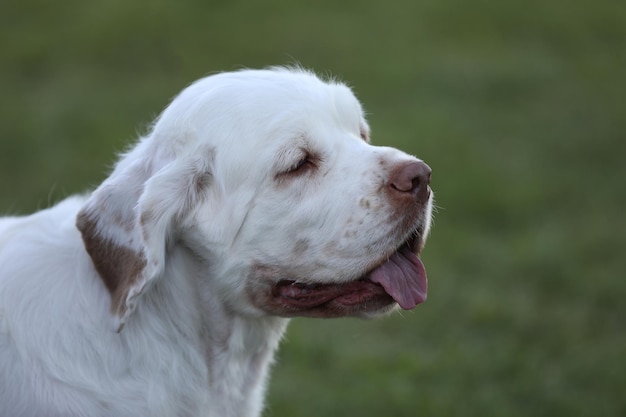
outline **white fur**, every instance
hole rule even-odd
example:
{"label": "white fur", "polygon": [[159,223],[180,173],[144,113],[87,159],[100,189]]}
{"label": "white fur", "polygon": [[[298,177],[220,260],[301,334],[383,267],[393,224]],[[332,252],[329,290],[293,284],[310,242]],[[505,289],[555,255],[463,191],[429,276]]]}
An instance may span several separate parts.
{"label": "white fur", "polygon": [[[346,85],[323,81],[303,70],[272,69],[219,74],[202,79],[184,90],[159,117],[149,133],[121,158],[109,178],[90,195],[71,197],[55,206],[26,217],[0,219],[0,417],[163,416],[247,417],[260,415],[268,368],[289,319],[270,315],[259,302],[252,302],[261,270],[274,267],[303,282],[341,282],[356,279],[373,266],[372,253],[388,253],[403,238],[390,211],[392,204],[379,190],[391,166],[416,159],[392,148],[374,147],[366,141],[369,131],[360,105]],[[87,253],[84,238],[116,251],[120,259],[100,259],[109,267],[121,272],[120,289],[114,296],[94,266],[99,255]],[[315,172],[290,177],[285,173],[301,159],[305,149],[320,155]],[[430,216],[430,200],[421,217],[427,234]]]}

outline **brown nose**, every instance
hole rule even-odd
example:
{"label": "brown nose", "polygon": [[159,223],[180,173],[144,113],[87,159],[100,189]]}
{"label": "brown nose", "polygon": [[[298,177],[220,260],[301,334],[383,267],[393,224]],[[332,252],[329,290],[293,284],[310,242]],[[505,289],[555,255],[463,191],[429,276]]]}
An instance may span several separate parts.
{"label": "brown nose", "polygon": [[430,195],[429,186],[432,170],[428,165],[420,161],[413,161],[415,162],[404,163],[397,166],[390,172],[389,186],[397,193],[402,193],[402,195],[410,195],[417,199],[417,201],[423,203],[427,201]]}

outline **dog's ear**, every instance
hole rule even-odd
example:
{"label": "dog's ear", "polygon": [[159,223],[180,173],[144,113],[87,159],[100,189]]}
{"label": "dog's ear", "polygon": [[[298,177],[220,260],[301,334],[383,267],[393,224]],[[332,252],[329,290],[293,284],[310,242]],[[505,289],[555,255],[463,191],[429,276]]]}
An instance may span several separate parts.
{"label": "dog's ear", "polygon": [[111,175],[95,190],[77,216],[77,226],[82,235],[83,242],[96,270],[111,294],[111,310],[116,320],[115,326],[119,332],[137,305],[141,297],[163,273],[166,260],[168,242],[175,227],[203,197],[212,177],[210,166],[213,156],[212,151],[186,156],[157,157],[155,152],[150,152],[149,140],[143,140],[133,150],[122,158]]}

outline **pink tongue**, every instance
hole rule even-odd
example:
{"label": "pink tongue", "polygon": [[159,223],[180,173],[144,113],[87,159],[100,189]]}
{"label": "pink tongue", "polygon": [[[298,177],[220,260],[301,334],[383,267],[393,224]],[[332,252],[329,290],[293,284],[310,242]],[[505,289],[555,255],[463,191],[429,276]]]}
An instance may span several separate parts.
{"label": "pink tongue", "polygon": [[425,301],[427,296],[427,278],[425,269],[419,258],[409,248],[405,246],[392,255],[388,261],[371,272],[369,278],[372,282],[379,283],[385,290],[403,309],[408,310]]}

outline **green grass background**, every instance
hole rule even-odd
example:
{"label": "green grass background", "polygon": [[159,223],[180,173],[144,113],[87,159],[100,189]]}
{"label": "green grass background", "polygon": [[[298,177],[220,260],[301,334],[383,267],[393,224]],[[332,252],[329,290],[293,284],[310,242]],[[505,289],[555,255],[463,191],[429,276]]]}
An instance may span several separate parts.
{"label": "green grass background", "polygon": [[322,73],[334,73],[353,86],[368,112],[375,143],[400,147],[425,159],[434,169],[433,183],[439,207],[433,232],[423,256],[430,278],[429,301],[415,310],[377,321],[296,319],[292,323],[274,368],[265,416],[626,416],[626,161],[626,4],[621,0],[393,0],[247,1],[7,0],[0,7],[0,212],[27,213],[99,184],[117,153],[127,147],[178,91],[193,80],[215,71],[299,62]]}

